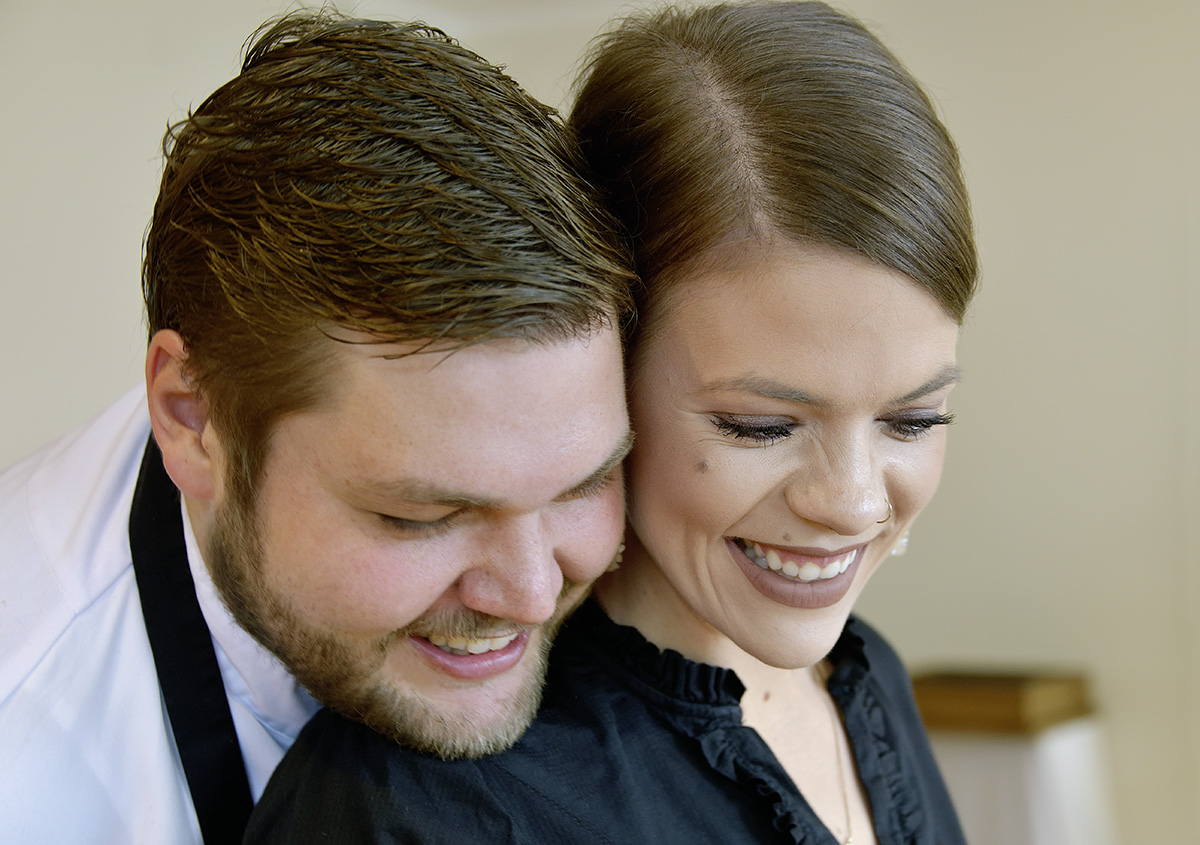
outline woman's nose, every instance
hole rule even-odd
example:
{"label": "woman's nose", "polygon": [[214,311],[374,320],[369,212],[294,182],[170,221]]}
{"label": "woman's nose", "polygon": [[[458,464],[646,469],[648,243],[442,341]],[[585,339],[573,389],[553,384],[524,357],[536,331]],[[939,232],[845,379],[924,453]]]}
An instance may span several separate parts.
{"label": "woman's nose", "polygon": [[812,456],[787,481],[784,488],[784,496],[791,511],[804,520],[824,527],[841,536],[854,537],[870,531],[874,525],[885,522],[892,517],[892,506],[888,498],[881,469],[875,464],[867,444],[853,444]]}

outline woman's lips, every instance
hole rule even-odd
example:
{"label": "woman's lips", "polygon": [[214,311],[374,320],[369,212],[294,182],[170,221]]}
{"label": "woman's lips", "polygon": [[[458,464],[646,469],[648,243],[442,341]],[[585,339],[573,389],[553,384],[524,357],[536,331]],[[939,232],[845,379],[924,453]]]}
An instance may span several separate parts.
{"label": "woman's lips", "polygon": [[804,554],[769,546],[764,547],[757,543],[739,538],[734,538],[734,543],[755,563],[761,568],[767,569],[789,579],[807,583],[819,580],[829,580],[845,572],[856,557],[860,547],[840,552],[820,555]]}
{"label": "woman's lips", "polygon": [[828,607],[840,601],[850,588],[865,546],[825,555],[803,554],[777,547],[764,546],[738,538],[726,538],[726,543],[734,560],[752,585],[768,599],[790,607],[809,609]]}

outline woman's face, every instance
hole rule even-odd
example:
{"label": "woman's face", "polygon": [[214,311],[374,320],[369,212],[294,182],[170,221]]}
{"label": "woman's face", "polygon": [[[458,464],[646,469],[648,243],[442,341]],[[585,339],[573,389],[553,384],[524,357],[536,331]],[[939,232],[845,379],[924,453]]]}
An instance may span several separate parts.
{"label": "woman's face", "polygon": [[655,610],[636,621],[652,641],[698,659],[722,664],[730,642],[767,664],[788,668],[813,664],[832,648],[861,589],[935,492],[941,472],[946,442],[947,398],[958,377],[956,354],[957,326],[931,295],[902,274],[844,252],[775,239],[723,246],[658,303],[652,330],[637,352],[629,395],[637,441],[629,462],[630,519],[635,532],[621,577],[635,582],[640,603]]}

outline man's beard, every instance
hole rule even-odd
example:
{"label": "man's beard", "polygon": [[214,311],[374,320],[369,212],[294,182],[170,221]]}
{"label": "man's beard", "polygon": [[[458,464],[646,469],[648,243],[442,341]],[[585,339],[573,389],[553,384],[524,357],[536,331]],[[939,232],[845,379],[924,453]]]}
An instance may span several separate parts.
{"label": "man's beard", "polygon": [[483,756],[505,750],[527,730],[539,707],[551,644],[560,625],[588,593],[565,581],[554,617],[536,629],[523,660],[530,663],[528,680],[507,705],[506,713],[485,723],[477,713],[454,710],[385,676],[384,665],[391,647],[410,636],[427,636],[432,633],[454,636],[492,636],[513,631],[513,623],[470,610],[426,615],[372,643],[349,639],[306,625],[284,599],[265,586],[261,537],[252,508],[230,501],[217,510],[204,554],[213,582],[235,620],[280,660],[298,682],[322,704],[406,746],[447,759]]}

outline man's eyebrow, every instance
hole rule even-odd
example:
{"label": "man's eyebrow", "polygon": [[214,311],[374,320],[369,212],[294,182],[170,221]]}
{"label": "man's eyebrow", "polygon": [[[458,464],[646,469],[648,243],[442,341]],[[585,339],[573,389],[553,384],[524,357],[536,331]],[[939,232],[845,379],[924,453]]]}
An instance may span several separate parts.
{"label": "man's eyebrow", "polygon": [[363,492],[369,496],[378,498],[385,501],[401,501],[415,504],[462,509],[467,508],[496,509],[502,506],[501,500],[475,496],[448,490],[420,481],[401,479],[402,480],[368,481],[362,485]]}
{"label": "man's eyebrow", "polygon": [[[504,500],[465,494],[441,488],[424,482],[409,480],[371,481],[364,484],[363,489],[367,495],[387,501],[402,501],[414,504],[460,509],[499,510],[506,506]],[[624,436],[613,451],[598,468],[569,490],[559,495],[557,499],[568,499],[599,483],[627,456],[633,444],[634,436],[632,431],[627,430]]]}
{"label": "man's eyebrow", "polygon": [[603,463],[586,478],[578,484],[558,497],[560,499],[569,499],[587,491],[602,482],[627,456],[632,448],[635,436],[633,430],[627,430],[624,436]]}

